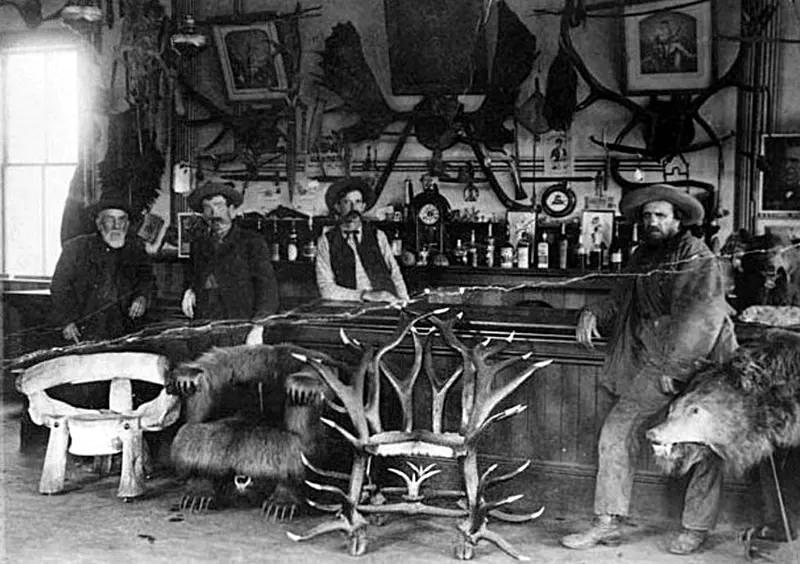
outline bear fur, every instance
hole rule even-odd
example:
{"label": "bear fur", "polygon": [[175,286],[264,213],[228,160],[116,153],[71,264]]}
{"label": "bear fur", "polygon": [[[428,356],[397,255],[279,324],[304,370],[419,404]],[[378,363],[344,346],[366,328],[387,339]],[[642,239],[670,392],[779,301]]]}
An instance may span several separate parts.
{"label": "bear fur", "polygon": [[297,491],[304,476],[303,454],[312,460],[319,458],[326,448],[320,420],[326,386],[313,371],[290,355],[295,352],[311,356],[319,353],[291,345],[279,345],[245,345],[212,349],[195,360],[181,364],[170,375],[170,390],[184,396],[184,423],[176,433],[171,450],[171,461],[179,475],[189,479],[186,492],[181,502],[182,508],[201,509],[231,505],[261,503],[263,509],[281,516],[293,517],[298,501]]}
{"label": "bear fur", "polygon": [[647,437],[653,445],[657,461],[667,472],[686,473],[694,462],[707,455],[709,450],[722,458],[728,470],[734,475],[740,475],[779,448],[800,445],[800,334],[780,329],[767,330],[758,340],[739,348],[732,359],[725,364],[706,367],[697,374],[687,390],[672,403],[666,420],[648,431]]}

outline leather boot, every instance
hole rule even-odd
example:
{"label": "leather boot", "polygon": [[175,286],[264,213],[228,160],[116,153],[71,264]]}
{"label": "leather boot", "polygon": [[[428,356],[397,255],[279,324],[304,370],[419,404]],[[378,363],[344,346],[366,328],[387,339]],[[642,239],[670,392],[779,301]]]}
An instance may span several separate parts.
{"label": "leather boot", "polygon": [[687,555],[696,552],[701,546],[708,536],[708,532],[703,530],[683,529],[681,533],[672,541],[668,549],[670,553],[682,555]]}
{"label": "leather boot", "polygon": [[595,518],[592,526],[584,532],[580,533],[571,534],[561,538],[560,542],[562,546],[572,549],[587,549],[596,546],[597,544],[612,545],[619,544],[621,537],[619,519],[617,516],[609,515],[600,515]]}

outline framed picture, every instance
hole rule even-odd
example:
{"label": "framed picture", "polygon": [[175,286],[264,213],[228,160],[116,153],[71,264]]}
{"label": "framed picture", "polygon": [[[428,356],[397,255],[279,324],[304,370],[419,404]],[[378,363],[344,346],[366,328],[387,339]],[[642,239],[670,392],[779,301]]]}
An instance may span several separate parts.
{"label": "framed picture", "polygon": [[788,215],[795,215],[800,216],[800,134],[784,133],[786,134],[767,134],[762,136],[761,142],[762,172],[761,170],[757,202],[757,210],[758,214],[773,212],[783,216]]}
{"label": "framed picture", "polygon": [[710,0],[698,4],[682,5],[680,0],[667,0],[655,2],[624,6],[624,83],[627,94],[642,94],[679,91],[697,91],[708,87],[714,79],[713,28],[712,8]]}
{"label": "framed picture", "polygon": [[588,254],[591,250],[595,243],[599,244],[605,242],[606,249],[610,248],[613,236],[614,210],[585,210],[582,215],[581,228],[581,241]]}
{"label": "framed picture", "polygon": [[287,79],[282,56],[277,48],[279,44],[278,34],[274,22],[249,25],[217,25],[213,27],[214,36],[219,55],[228,98],[232,101],[250,101],[274,99],[283,97],[287,90]]}
{"label": "framed picture", "polygon": [[571,141],[571,137],[567,132],[555,130],[542,135],[543,158],[544,164],[544,177],[572,176],[573,172],[573,153]]}
{"label": "framed picture", "polygon": [[794,219],[782,218],[756,218],[756,233],[764,233],[768,231],[785,237],[792,242],[800,240],[800,216]]}
{"label": "framed picture", "polygon": [[202,215],[194,212],[182,212],[177,214],[178,240],[178,257],[184,258],[188,258],[190,255],[191,244],[192,240],[206,229],[206,225]]}

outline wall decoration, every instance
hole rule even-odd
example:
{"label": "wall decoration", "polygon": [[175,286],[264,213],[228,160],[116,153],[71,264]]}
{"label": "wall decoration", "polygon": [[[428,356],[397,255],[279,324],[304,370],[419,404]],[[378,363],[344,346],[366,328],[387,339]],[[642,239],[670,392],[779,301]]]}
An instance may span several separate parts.
{"label": "wall decoration", "polygon": [[219,25],[212,27],[219,55],[228,98],[233,101],[251,101],[281,98],[285,96],[288,86],[283,59],[277,48],[279,41],[276,27],[273,21],[255,25]]}
{"label": "wall decoration", "polygon": [[665,0],[652,3],[629,5],[624,8],[625,82],[627,94],[637,94],[670,91],[694,91],[710,87],[714,78],[713,34],[711,0],[697,4],[676,6],[676,0]]}
{"label": "wall decoration", "polygon": [[755,232],[758,234],[768,231],[779,236],[785,237],[790,241],[795,242],[800,240],[800,215],[796,219],[785,218],[780,218],[764,217],[756,219]]}
{"label": "wall decoration", "polygon": [[546,177],[553,176],[571,176],[573,173],[573,154],[570,136],[564,131],[551,131],[543,136],[542,140],[544,167],[544,174]]}
{"label": "wall decoration", "polygon": [[562,182],[549,186],[542,194],[541,199],[541,203],[543,211],[550,216],[556,218],[566,217],[573,212],[576,206],[577,200],[575,192],[568,186],[566,182]]}
{"label": "wall decoration", "polygon": [[757,210],[759,214],[764,213],[775,212],[779,215],[786,215],[793,212],[800,217],[800,133],[764,134],[761,140],[761,155],[763,163],[757,201]]}
{"label": "wall decoration", "polygon": [[613,236],[614,211],[587,210],[582,213],[581,230],[581,241],[588,253],[593,247],[596,241],[597,244],[605,243],[606,249],[610,248]]}
{"label": "wall decoration", "polygon": [[202,214],[191,212],[182,212],[177,214],[178,240],[178,257],[187,258],[190,256],[190,247],[192,240],[208,227],[203,219]]}

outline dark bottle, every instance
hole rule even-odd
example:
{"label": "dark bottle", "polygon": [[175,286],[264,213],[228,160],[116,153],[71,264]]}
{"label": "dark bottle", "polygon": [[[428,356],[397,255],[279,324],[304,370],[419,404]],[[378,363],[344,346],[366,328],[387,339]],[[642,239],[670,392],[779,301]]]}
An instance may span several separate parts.
{"label": "dark bottle", "polygon": [[278,230],[278,223],[277,219],[273,219],[273,227],[272,238],[269,245],[270,255],[271,261],[276,262],[280,261],[280,244]]}
{"label": "dark bottle", "polygon": [[634,223],[632,227],[631,237],[628,246],[628,253],[627,260],[629,261],[635,252],[639,245],[639,240],[638,223]]}
{"label": "dark bottle", "polygon": [[588,265],[590,269],[600,270],[602,267],[602,257],[601,242],[599,234],[596,232],[591,233],[591,247],[589,250],[589,256]]}
{"label": "dark bottle", "polygon": [[569,241],[566,232],[566,222],[561,224],[561,229],[558,241],[558,267],[563,270],[567,268],[568,264],[569,248]]}
{"label": "dark bottle", "polygon": [[609,250],[610,260],[610,267],[613,272],[620,272],[621,270],[623,257],[622,248],[619,232],[619,222],[614,222],[613,236]]}
{"label": "dark bottle", "polygon": [[298,257],[299,247],[299,239],[298,234],[296,229],[295,220],[292,220],[290,232],[286,250],[286,256],[288,261],[296,261]]}
{"label": "dark bottle", "polygon": [[313,218],[309,216],[308,223],[308,238],[306,242],[302,245],[302,255],[304,260],[311,262],[313,262],[315,259],[317,251],[316,244],[314,239],[313,222]]}
{"label": "dark bottle", "polygon": [[408,221],[413,218],[412,216],[411,203],[413,200],[414,195],[413,192],[413,184],[412,180],[408,176],[404,181],[404,199],[403,220]]}
{"label": "dark bottle", "polygon": [[375,169],[375,164],[372,155],[372,147],[368,145],[366,148],[366,155],[362,165],[362,171],[371,171]]}

